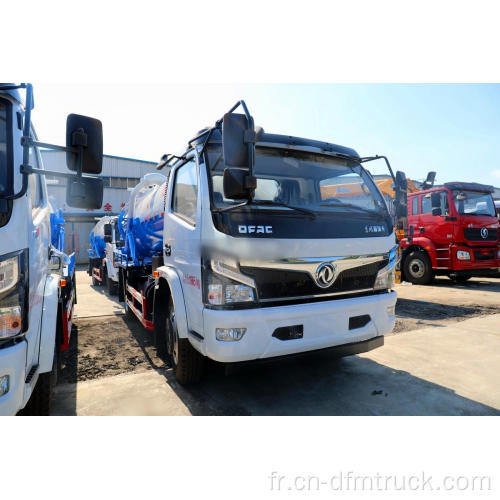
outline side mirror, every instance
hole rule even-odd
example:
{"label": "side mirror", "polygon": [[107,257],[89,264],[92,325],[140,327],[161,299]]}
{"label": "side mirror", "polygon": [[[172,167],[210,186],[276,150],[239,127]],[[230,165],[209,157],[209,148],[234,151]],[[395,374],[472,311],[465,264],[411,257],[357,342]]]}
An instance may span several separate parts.
{"label": "side mirror", "polygon": [[101,208],[103,201],[103,179],[97,178],[75,176],[73,177],[68,177],[66,189],[66,202],[69,206],[77,208],[97,209]]}
{"label": "side mirror", "polygon": [[422,186],[422,189],[428,189],[433,187],[434,185],[436,174],[436,172],[434,171],[429,171],[425,180]]}
{"label": "side mirror", "polygon": [[395,193],[395,200],[394,205],[395,215],[397,219],[407,218],[407,193],[408,185],[406,176],[404,172],[398,171],[396,172]]}
{"label": "side mirror", "polygon": [[432,215],[435,216],[440,216],[442,215],[442,211],[440,207],[433,207],[432,210]]}
{"label": "side mirror", "polygon": [[223,118],[222,129],[223,156],[225,165],[229,167],[235,167],[250,168],[249,144],[245,142],[247,131],[252,132],[249,128],[249,123],[247,118],[244,114],[226,113]]}
{"label": "side mirror", "polygon": [[223,176],[223,189],[225,198],[237,200],[242,199],[248,199],[252,190],[256,189],[256,178],[249,176],[249,170],[245,168],[225,168]]}
{"label": "side mirror", "polygon": [[431,192],[431,206],[433,210],[439,208],[440,210],[441,206],[441,193],[437,192],[433,192],[432,194]]}
{"label": "side mirror", "polygon": [[[66,133],[66,148],[81,148],[81,159],[82,173],[95,174],[99,174],[102,170],[103,148],[103,141],[102,124],[99,120],[81,115],[71,114],[67,116]],[[68,169],[72,171],[78,171],[79,167],[79,154],[72,152],[66,152],[66,160]]]}
{"label": "side mirror", "polygon": [[59,271],[62,269],[62,265],[63,265],[61,256],[53,254],[50,255],[49,266],[49,270],[54,271]]}

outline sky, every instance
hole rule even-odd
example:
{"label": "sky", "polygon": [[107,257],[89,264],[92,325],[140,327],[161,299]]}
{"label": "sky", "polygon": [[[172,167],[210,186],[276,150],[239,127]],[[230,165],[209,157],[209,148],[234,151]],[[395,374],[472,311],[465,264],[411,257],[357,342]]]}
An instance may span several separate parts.
{"label": "sky", "polygon": [[[437,171],[436,182],[471,181],[500,186],[500,84],[213,84],[38,84],[34,81],[35,109],[32,116],[40,141],[62,144],[65,139],[65,123],[67,114],[72,112],[97,117],[103,122],[105,154],[157,161],[165,153],[180,153],[198,130],[215,122],[238,100],[244,99],[256,123],[266,131],[326,141],[354,148],[362,157],[377,154],[388,156],[394,171],[402,169],[410,179],[423,180],[429,170]],[[384,163],[376,162],[367,167],[375,174],[386,173]]]}

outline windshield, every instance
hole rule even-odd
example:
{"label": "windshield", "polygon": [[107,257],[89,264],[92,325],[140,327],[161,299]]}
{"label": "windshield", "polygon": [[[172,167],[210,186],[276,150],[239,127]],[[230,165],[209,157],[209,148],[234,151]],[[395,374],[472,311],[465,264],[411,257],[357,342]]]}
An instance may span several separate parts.
{"label": "windshield", "polygon": [[[318,214],[350,213],[387,215],[386,207],[382,197],[369,175],[357,164],[350,161],[317,154],[263,147],[257,147],[256,152],[255,164],[253,172],[258,181],[252,206],[244,209],[291,211],[295,207],[314,211]],[[223,173],[225,166],[219,148],[211,147],[208,151],[208,164],[212,176],[213,204],[216,208],[224,208],[241,203],[241,201],[226,199],[223,193]]]}
{"label": "windshield", "polygon": [[471,191],[454,190],[453,195],[454,201],[457,212],[461,215],[495,216],[495,208],[492,196],[490,193]]}

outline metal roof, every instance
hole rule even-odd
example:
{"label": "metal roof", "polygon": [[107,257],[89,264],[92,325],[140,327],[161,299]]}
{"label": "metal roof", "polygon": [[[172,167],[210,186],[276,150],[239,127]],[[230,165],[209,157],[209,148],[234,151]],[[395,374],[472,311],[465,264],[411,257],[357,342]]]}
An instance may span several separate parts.
{"label": "metal roof", "polygon": [[449,182],[442,185],[447,188],[452,189],[477,191],[479,192],[494,193],[495,189],[492,185],[487,185],[471,182]]}

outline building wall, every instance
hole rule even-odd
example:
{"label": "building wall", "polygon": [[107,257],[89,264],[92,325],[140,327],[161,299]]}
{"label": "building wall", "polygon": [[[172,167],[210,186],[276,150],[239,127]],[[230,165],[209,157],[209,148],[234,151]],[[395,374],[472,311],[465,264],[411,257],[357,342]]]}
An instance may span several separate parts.
{"label": "building wall", "polygon": [[[57,177],[46,176],[49,198],[55,208],[62,208],[66,222],[66,252],[70,253],[75,252],[77,263],[88,263],[87,251],[89,244],[89,234],[98,219],[104,215],[117,215],[128,200],[130,192],[133,188],[145,174],[155,171],[156,163],[107,155],[104,155],[102,172],[100,176],[104,181],[103,205],[100,209],[94,210],[79,209],[67,206],[66,201],[66,179]],[[42,158],[45,169],[61,172],[68,172],[64,151],[41,150]]]}

